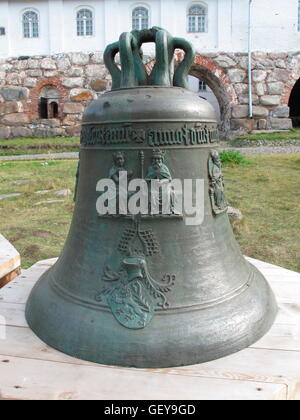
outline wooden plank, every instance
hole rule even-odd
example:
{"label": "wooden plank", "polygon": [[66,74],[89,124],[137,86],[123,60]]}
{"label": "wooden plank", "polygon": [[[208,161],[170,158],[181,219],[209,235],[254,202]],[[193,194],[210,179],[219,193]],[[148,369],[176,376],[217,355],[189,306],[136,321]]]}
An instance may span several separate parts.
{"label": "wooden plank", "polygon": [[93,365],[97,366],[96,364],[71,357],[52,348],[47,345],[42,341],[27,327],[16,327],[8,326],[6,329],[6,340],[0,340],[0,350],[2,354],[9,357],[10,356],[32,359],[44,360],[62,363],[70,363],[78,365]]}
{"label": "wooden plank", "polygon": [[120,399],[124,400],[131,399],[138,400],[167,399],[176,400],[180,399],[187,400],[193,399],[200,400],[283,400],[287,399],[287,387],[283,384],[264,384],[248,381],[221,380],[210,378],[200,378],[191,376],[159,375],[155,373],[135,370],[124,370],[94,366],[81,366],[69,364],[57,364],[52,362],[0,356],[0,375],[2,379],[0,385],[0,399],[39,400],[85,400]]}
{"label": "wooden plank", "polygon": [[290,283],[295,282],[293,283],[299,284],[300,282],[300,276],[296,273],[294,273],[294,275],[289,274],[287,275],[283,273],[280,273],[280,271],[266,270],[261,270],[262,273],[273,288],[273,283],[287,281]]}
{"label": "wooden plank", "polygon": [[0,302],[0,325],[12,326],[23,327],[28,327],[27,323],[25,319],[25,304],[14,304],[10,303]]}
{"label": "wooden plank", "polygon": [[259,267],[264,267],[268,268],[269,266],[273,266],[273,265],[264,261],[251,258],[252,257],[244,256],[246,259],[248,261],[254,265],[258,268]]}
{"label": "wooden plank", "polygon": [[[299,352],[270,350],[250,348],[244,350],[221,359],[199,365],[195,365],[178,368],[173,368],[167,369],[169,374],[190,375],[205,378],[209,377],[212,378],[253,381],[264,383],[278,383],[286,384],[288,388],[288,399],[300,399],[300,356]],[[164,373],[165,369],[161,369],[161,373]]]}
{"label": "wooden plank", "polygon": [[37,279],[34,281],[22,281],[22,276],[19,277],[0,290],[0,302],[11,303],[16,304],[16,303],[20,304],[24,304],[26,303],[33,286]]}
{"label": "wooden plank", "polygon": [[292,281],[292,282],[286,280],[282,281],[278,281],[271,283],[272,289],[279,303],[282,301],[287,301],[300,300],[300,282],[298,283]]}
{"label": "wooden plank", "polygon": [[21,260],[20,259],[20,255],[16,249],[14,247],[4,236],[0,234],[0,279],[1,279],[18,268],[20,267]]}
{"label": "wooden plank", "polygon": [[41,261],[37,263],[28,269],[22,272],[23,273],[19,276],[9,284],[0,290],[0,302],[25,304],[27,300],[31,290],[33,286],[45,271],[48,269],[56,262],[57,258]]}
{"label": "wooden plank", "polygon": [[[289,386],[289,394],[294,396],[299,392],[300,378],[300,352],[271,350],[251,348],[247,348],[242,351],[223,358],[199,365],[187,366],[180,368],[180,374],[216,378],[243,380],[247,380],[266,383],[283,383]],[[175,368],[171,371],[175,373],[179,370]],[[300,394],[296,396],[300,399]]]}
{"label": "wooden plank", "polygon": [[[169,374],[189,376],[210,377],[217,379],[248,380],[257,382],[280,383],[288,384],[292,380],[300,383],[300,352],[294,351],[288,351],[266,350],[262,346],[246,349],[233,355],[211,362],[198,365],[164,369],[151,369],[151,372],[165,375]],[[83,361],[73,358],[51,348],[34,335],[30,329],[17,327],[7,327],[6,336],[6,340],[0,341],[1,353],[8,357],[12,356],[30,359],[45,360],[60,363],[70,363],[78,365],[100,366],[89,362]],[[121,370],[126,370],[131,371],[133,368],[118,368]],[[140,369],[137,371],[149,371],[146,369]]]}
{"label": "wooden plank", "polygon": [[[281,385],[273,394],[282,397],[284,392],[285,398],[297,398],[300,385],[300,328],[298,327],[300,318],[300,291],[297,279],[289,274],[289,281],[276,280],[272,286],[276,293],[281,294],[278,299],[280,306],[280,311],[275,324],[269,333],[251,348],[219,360],[200,365],[177,368],[149,370],[139,370],[123,368],[114,368],[101,366],[71,358],[45,345],[28,329],[24,316],[25,303],[32,287],[40,276],[55,260],[38,263],[13,282],[0,291],[1,298],[0,303],[0,326],[2,316],[7,324],[7,340],[0,341],[1,352],[7,359],[12,357],[18,360],[28,360],[28,363],[41,362],[57,364],[56,369],[60,370],[60,366],[71,365],[77,368],[88,367],[116,370],[120,372],[131,372],[158,374],[162,376],[177,376],[179,381],[182,377],[199,378],[200,389],[203,385],[203,381],[211,380],[223,382],[223,387],[231,387],[229,399],[233,398],[238,383],[254,383],[262,385]],[[274,277],[275,273],[273,267],[269,267],[270,278]],[[252,387],[242,399],[249,397]],[[18,398],[12,394],[6,398]],[[222,386],[212,385],[221,390]],[[231,385],[227,385],[226,381],[232,381]],[[57,399],[62,395],[55,393]],[[178,395],[174,398],[184,398]],[[271,399],[269,392],[267,399]],[[0,376],[2,376],[0,363]],[[215,395],[212,399],[218,399]],[[50,391],[56,393],[55,389]],[[161,396],[157,398],[168,398]],[[241,385],[241,389],[246,385]],[[239,399],[239,395],[235,399]],[[136,398],[135,394],[132,398]]]}
{"label": "wooden plank", "polygon": [[5,276],[0,279],[0,289],[9,283],[21,274],[21,270],[22,269],[18,268],[9,273]]}
{"label": "wooden plank", "polygon": [[300,299],[296,300],[296,299],[292,301],[286,300],[276,299],[278,300],[279,312],[275,320],[275,324],[283,324],[296,325],[300,325]]}
{"label": "wooden plank", "polygon": [[[288,275],[289,272],[292,276],[293,275],[297,272],[290,270],[289,270],[283,267],[268,263],[264,261],[251,258],[252,257],[245,256],[246,259],[251,263],[256,266],[259,270],[263,270],[272,269],[279,270],[283,272]],[[300,276],[300,273],[296,273],[299,274]]]}
{"label": "wooden plank", "polygon": [[[295,351],[300,352],[300,331],[300,325],[274,324],[272,328],[264,337],[250,347],[255,348],[280,350],[284,350]],[[299,376],[300,378],[300,371]],[[299,352],[299,358],[300,354]]]}
{"label": "wooden plank", "polygon": [[266,268],[262,268],[261,271],[269,275],[282,276],[283,278],[287,278],[289,281],[292,277],[293,278],[298,281],[300,281],[300,273],[282,268],[280,267],[272,266],[274,267]]}
{"label": "wooden plank", "polygon": [[59,257],[54,257],[56,258],[52,258],[44,260],[39,261],[33,266],[44,266],[48,267],[53,265],[57,262],[58,258]]}
{"label": "wooden plank", "polygon": [[27,323],[25,319],[25,304],[18,304],[2,302],[0,300],[0,325],[16,326],[21,327],[28,327]]}

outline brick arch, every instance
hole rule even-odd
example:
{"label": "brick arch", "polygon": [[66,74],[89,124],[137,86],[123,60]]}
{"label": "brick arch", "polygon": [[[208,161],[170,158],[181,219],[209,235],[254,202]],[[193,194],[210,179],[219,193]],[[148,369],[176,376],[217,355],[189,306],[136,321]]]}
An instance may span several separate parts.
{"label": "brick arch", "polygon": [[58,117],[60,118],[63,116],[61,111],[63,102],[64,103],[67,96],[69,92],[69,90],[63,87],[61,81],[59,77],[54,77],[52,78],[47,78],[39,80],[36,86],[31,91],[29,97],[29,102],[28,106],[29,114],[32,119],[40,119],[39,114],[39,105],[40,93],[42,89],[46,86],[51,86],[55,87],[58,91],[60,96],[59,101],[59,109],[60,109]]}
{"label": "brick arch", "polygon": [[300,78],[300,74],[299,73],[298,77],[290,77],[288,81],[285,84],[281,95],[281,99],[280,101],[281,105],[288,105],[291,94],[293,89],[295,85],[299,79]]}
{"label": "brick arch", "polygon": [[[217,99],[219,104],[221,117],[220,132],[222,138],[228,138],[230,130],[231,110],[232,104],[238,104],[238,100],[236,92],[231,81],[223,69],[216,64],[213,60],[203,56],[197,52],[194,62],[189,74],[204,81],[213,91]],[[146,69],[149,75],[155,65],[155,59],[153,59],[146,64]],[[175,58],[177,62],[181,62],[185,55],[180,51],[176,51]]]}
{"label": "brick arch", "polygon": [[283,93],[281,97],[281,104],[289,106],[289,117],[291,118],[293,126],[299,128],[300,124],[300,77],[298,78],[293,78],[285,87]]}
{"label": "brick arch", "polygon": [[213,91],[218,101],[220,109],[221,118],[220,133],[222,137],[226,138],[229,136],[231,115],[231,106],[238,103],[238,99],[234,88],[228,76],[221,67],[218,66],[213,60],[203,56],[201,54],[197,53],[192,67],[190,71],[191,75],[204,81]]}

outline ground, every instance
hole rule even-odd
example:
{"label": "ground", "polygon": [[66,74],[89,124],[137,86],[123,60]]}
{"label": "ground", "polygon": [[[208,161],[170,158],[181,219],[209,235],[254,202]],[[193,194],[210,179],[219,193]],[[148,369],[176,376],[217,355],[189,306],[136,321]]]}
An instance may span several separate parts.
{"label": "ground", "polygon": [[[1,222],[0,231],[7,239],[11,241],[21,254],[22,268],[26,268],[38,260],[53,257],[59,255],[67,234],[73,211],[72,193],[65,197],[57,196],[53,194],[63,189],[73,189],[77,163],[76,161],[51,161],[45,162],[36,161],[32,162],[0,162],[0,194],[11,193],[21,193],[21,196],[0,200],[0,208]],[[14,184],[15,181],[25,181],[20,184]],[[50,190],[45,193],[36,193],[38,192]]]}
{"label": "ground", "polygon": [[33,138],[18,138],[0,141],[0,156],[22,155],[57,152],[74,152],[78,151],[80,146],[80,142],[79,138],[63,137],[56,137],[52,138],[41,139]]}
{"label": "ground", "polygon": [[224,167],[224,174],[226,183],[228,200],[231,205],[240,209],[245,218],[239,223],[234,223],[234,230],[238,241],[244,253],[249,256],[296,271],[300,271],[300,191],[299,187],[300,167],[300,155],[269,155],[248,157],[249,165],[245,165],[229,167]]}
{"label": "ground", "polygon": [[235,138],[232,143],[234,144],[235,140],[247,139],[252,140],[266,140],[270,141],[295,140],[300,140],[300,129],[298,129],[300,128],[282,131],[265,131],[257,132],[252,134],[242,135],[238,137]]}
{"label": "ground", "polygon": [[[224,171],[228,200],[231,205],[240,209],[245,217],[242,221],[233,223],[235,233],[242,250],[246,255],[288,268],[300,272],[300,252],[299,241],[300,219],[300,192],[299,187],[300,165],[300,155],[283,155],[248,156],[248,162],[241,165],[224,166]],[[10,240],[21,254],[23,269],[39,260],[58,256],[66,239],[74,207],[73,194],[77,161],[68,160],[50,161],[44,162],[0,162],[0,194],[13,193],[22,193],[19,196],[0,200],[0,211],[1,219],[0,232]],[[73,190],[67,197],[54,195],[58,190]]]}

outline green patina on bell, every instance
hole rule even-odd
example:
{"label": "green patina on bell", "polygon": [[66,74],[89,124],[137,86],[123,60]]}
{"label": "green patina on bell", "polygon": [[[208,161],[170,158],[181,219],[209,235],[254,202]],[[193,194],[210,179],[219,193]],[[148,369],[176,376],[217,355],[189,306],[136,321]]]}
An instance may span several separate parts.
{"label": "green patina on bell", "polygon": [[[33,331],[49,345],[75,357],[103,364],[154,368],[193,364],[207,361],[233,353],[255,342],[267,332],[274,320],[277,310],[273,294],[261,273],[244,259],[236,243],[228,218],[221,163],[217,150],[218,134],[216,119],[211,105],[187,89],[187,76],[194,59],[194,50],[189,42],[172,36],[160,27],[122,34],[119,41],[107,47],[105,54],[105,62],[112,76],[112,89],[87,107],[82,124],[81,147],[75,194],[76,202],[72,225],[63,251],[57,263],[43,275],[34,288],[27,303],[26,318]],[[177,207],[178,193],[169,186],[175,180],[203,180],[203,222],[191,225],[188,212]],[[133,197],[133,191],[129,192],[123,178],[125,173],[128,181],[141,178],[149,188],[148,205],[154,181],[170,190],[168,211],[163,211],[164,207],[161,190],[151,198],[151,206],[136,214],[125,212],[120,197],[128,193],[125,208]],[[149,75],[142,61],[141,45],[146,42],[156,42],[156,61]],[[98,205],[103,198],[106,193],[107,203],[115,203],[115,214],[99,214]],[[178,48],[185,51],[184,60],[174,67],[174,51]],[[99,181],[107,178],[115,188],[112,193],[102,190]],[[115,63],[116,53],[120,54],[120,66]]]}

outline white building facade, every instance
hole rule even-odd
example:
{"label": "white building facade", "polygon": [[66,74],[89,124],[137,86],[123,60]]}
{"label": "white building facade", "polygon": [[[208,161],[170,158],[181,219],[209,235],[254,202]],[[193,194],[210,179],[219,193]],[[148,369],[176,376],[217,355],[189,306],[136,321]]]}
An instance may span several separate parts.
{"label": "white building facade", "polygon": [[[249,0],[208,0],[204,1],[168,0],[149,0],[145,3],[128,0],[0,0],[0,58],[15,57],[27,55],[50,55],[65,52],[79,52],[103,51],[107,44],[115,41],[121,32],[130,31],[133,26],[140,27],[161,26],[177,36],[185,37],[194,44],[198,52],[224,51],[229,52],[246,52],[248,48],[248,8]],[[252,46],[254,50],[267,52],[298,51],[300,41],[299,0],[252,0]]]}
{"label": "white building facade", "polygon": [[[222,123],[221,129],[226,136],[229,131],[249,131],[253,129],[266,129],[289,128],[291,124],[289,117],[300,120],[300,83],[296,83],[300,76],[300,0],[207,0],[203,1],[175,0],[151,0],[145,1],[113,0],[0,0],[0,89],[0,136],[12,137],[14,121],[37,119],[47,115],[47,108],[41,113],[37,108],[42,98],[45,104],[49,99],[45,93],[57,88],[55,107],[48,113],[60,119],[62,126],[66,127],[65,120],[76,124],[76,118],[70,118],[63,109],[74,109],[63,104],[72,101],[72,89],[90,90],[82,96],[92,98],[99,93],[95,87],[109,86],[109,78],[99,66],[104,65],[101,57],[106,45],[116,41],[122,32],[159,26],[168,30],[171,34],[188,39],[194,44],[197,54],[191,74],[200,80],[190,79],[190,87],[213,104]],[[2,105],[1,119],[1,102],[13,101],[22,96],[22,106]],[[153,45],[144,46],[145,54],[153,55]],[[16,114],[22,111],[27,114],[26,118],[19,115],[5,117],[5,113]],[[32,59],[40,60],[34,67]],[[11,88],[21,90],[14,93]],[[70,63],[64,67],[61,62]],[[12,113],[6,110],[18,110]]]}

